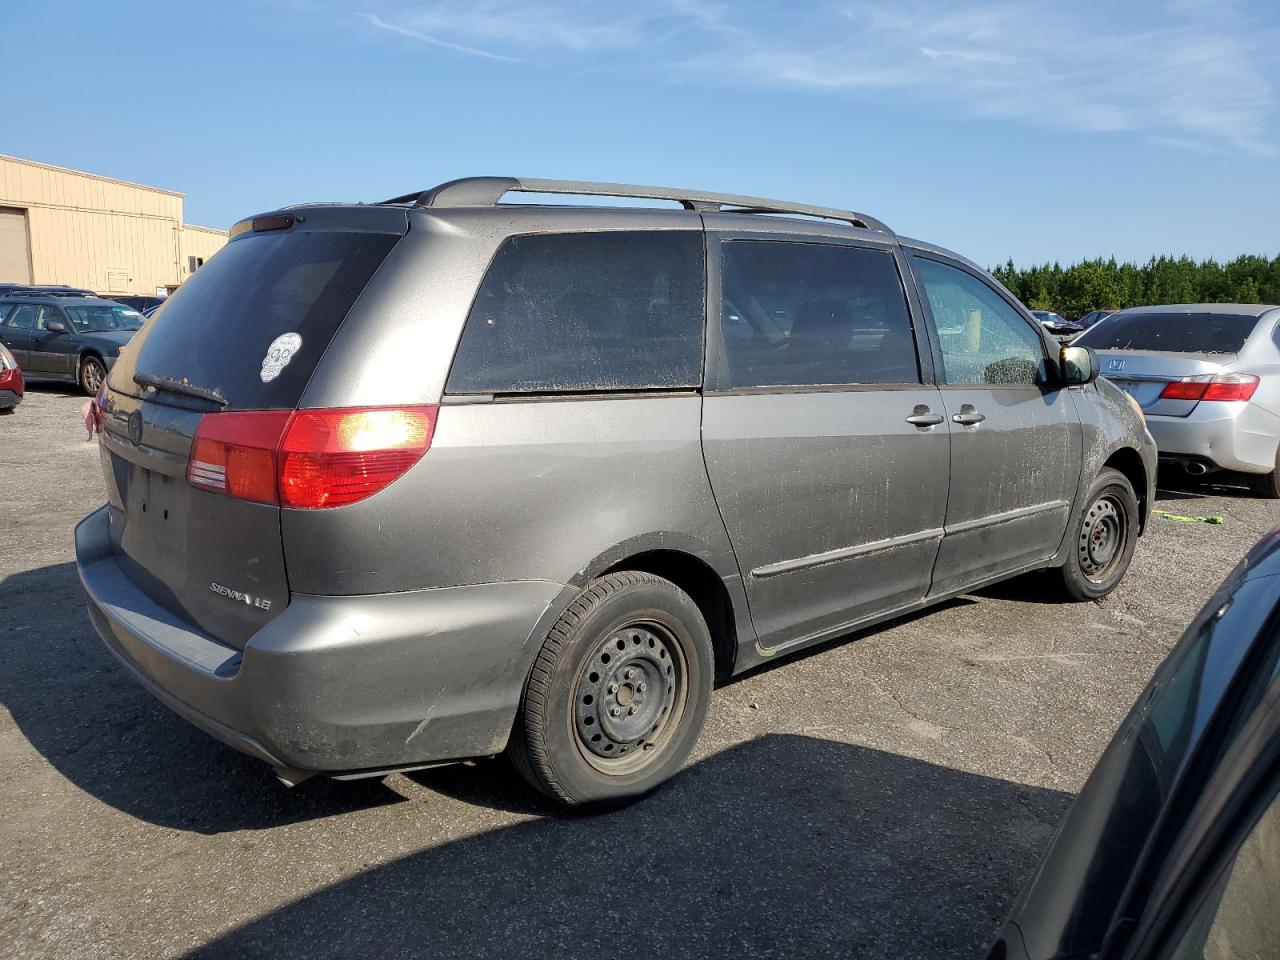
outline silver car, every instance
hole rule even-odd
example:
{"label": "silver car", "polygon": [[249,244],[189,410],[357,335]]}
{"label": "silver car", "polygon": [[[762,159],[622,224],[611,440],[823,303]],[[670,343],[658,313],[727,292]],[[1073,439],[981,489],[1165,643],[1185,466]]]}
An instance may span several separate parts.
{"label": "silver car", "polygon": [[1280,307],[1263,305],[1197,304],[1134,308],[1111,315],[1073,342],[1097,350],[1104,376],[1131,394],[1142,406],[1162,461],[1177,464],[1195,477],[1225,469],[1245,474],[1251,489],[1259,496],[1280,499]]}
{"label": "silver car", "polygon": [[[865,214],[751,198],[617,185],[474,178],[372,205],[300,205],[239,222],[228,245],[177,291],[122,355],[102,396],[101,459],[108,503],[76,528],[77,561],[95,627],[125,667],[173,710],[294,782],[313,774],[361,777],[508,752],[531,784],[566,805],[616,801],[645,794],[679,769],[699,735],[715,679],[1028,570],[1054,568],[1065,598],[1101,598],[1120,582],[1152,506],[1156,455],[1139,410],[1098,372],[1089,350],[1056,345],[1008,292],[972,263],[935,246],[902,238]],[[519,191],[671,199],[684,209],[499,204]]]}

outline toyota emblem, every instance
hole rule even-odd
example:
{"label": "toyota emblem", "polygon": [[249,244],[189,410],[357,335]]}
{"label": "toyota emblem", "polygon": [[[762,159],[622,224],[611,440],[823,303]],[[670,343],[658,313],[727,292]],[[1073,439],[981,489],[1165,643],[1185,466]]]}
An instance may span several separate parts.
{"label": "toyota emblem", "polygon": [[128,419],[128,435],[130,440],[135,446],[140,445],[142,439],[143,429],[142,415],[140,410],[135,410],[130,415]]}

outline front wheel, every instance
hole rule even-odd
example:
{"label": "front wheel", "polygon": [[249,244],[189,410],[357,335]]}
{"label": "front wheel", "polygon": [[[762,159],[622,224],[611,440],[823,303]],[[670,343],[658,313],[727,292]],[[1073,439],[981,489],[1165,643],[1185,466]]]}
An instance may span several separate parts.
{"label": "front wheel", "polygon": [[83,392],[91,396],[96,394],[106,375],[105,366],[101,360],[93,356],[86,356],[81,360],[79,375],[79,384]]}
{"label": "front wheel", "polygon": [[565,805],[614,804],[641,797],[675,774],[688,756],[700,733],[710,700],[714,670],[712,642],[703,617],[691,599],[671,582],[648,573],[625,571],[605,576],[591,583],[558,620],[541,649],[528,678],[509,751],[515,766],[536,789]]}
{"label": "front wheel", "polygon": [[1087,491],[1084,509],[1076,522],[1067,560],[1059,572],[1064,590],[1071,599],[1083,601],[1100,599],[1114,590],[1127,571],[1137,539],[1139,508],[1136,495],[1129,480],[1117,469],[1104,468]]}

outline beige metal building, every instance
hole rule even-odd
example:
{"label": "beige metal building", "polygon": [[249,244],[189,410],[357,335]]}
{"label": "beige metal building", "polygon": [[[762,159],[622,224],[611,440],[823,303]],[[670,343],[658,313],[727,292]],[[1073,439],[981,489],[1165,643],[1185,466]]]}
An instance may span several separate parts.
{"label": "beige metal building", "polygon": [[72,285],[104,293],[160,295],[175,288],[227,242],[226,231],[186,224],[183,219],[183,194],[17,158],[0,155],[0,282]]}

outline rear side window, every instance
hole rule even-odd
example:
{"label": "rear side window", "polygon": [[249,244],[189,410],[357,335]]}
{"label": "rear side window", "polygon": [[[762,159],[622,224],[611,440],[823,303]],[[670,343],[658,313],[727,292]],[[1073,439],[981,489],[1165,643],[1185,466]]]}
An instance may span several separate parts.
{"label": "rear side window", "polygon": [[917,357],[902,282],[892,254],[881,250],[815,243],[733,240],[722,243],[722,335],[728,388],[772,386],[919,383]]}
{"label": "rear side window", "polygon": [[467,321],[449,377],[448,390],[453,393],[523,393],[692,388],[701,384],[704,315],[705,311],[703,234],[692,231],[648,231],[534,235],[509,238],[500,248],[480,288]]}
{"label": "rear side window", "polygon": [[1111,316],[1081,336],[1076,343],[1101,350],[1142,350],[1189,353],[1235,353],[1241,350],[1259,320],[1256,316],[1201,313],[1120,313]]}
{"label": "rear side window", "polygon": [[281,409],[296,406],[312,372],[360,292],[400,237],[377,232],[286,231],[243,235],[233,240],[165,301],[165,307],[144,325],[111,372],[111,388],[136,395],[140,388],[132,379],[135,374],[182,381],[219,392],[236,409]]}

